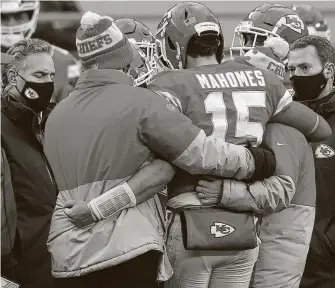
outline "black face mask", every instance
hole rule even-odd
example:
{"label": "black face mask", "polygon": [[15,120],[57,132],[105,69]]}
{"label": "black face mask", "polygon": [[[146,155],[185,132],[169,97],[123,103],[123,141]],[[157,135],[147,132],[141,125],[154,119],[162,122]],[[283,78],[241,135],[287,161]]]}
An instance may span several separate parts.
{"label": "black face mask", "polygon": [[295,100],[298,101],[303,101],[314,100],[319,97],[319,96],[325,87],[327,83],[327,80],[323,74],[323,69],[321,72],[315,75],[309,76],[292,76],[290,79],[292,83],[292,86],[295,92]]}
{"label": "black face mask", "polygon": [[24,97],[27,102],[27,106],[37,113],[38,113],[46,109],[50,102],[54,89],[54,82],[50,82],[40,83],[26,81],[23,77],[19,75],[25,82],[25,84],[20,94]]}

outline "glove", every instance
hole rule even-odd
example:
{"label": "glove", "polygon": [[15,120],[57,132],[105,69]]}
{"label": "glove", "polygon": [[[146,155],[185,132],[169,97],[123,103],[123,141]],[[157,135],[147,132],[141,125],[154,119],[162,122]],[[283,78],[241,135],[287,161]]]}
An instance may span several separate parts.
{"label": "glove", "polygon": [[253,175],[249,180],[250,184],[256,181],[260,181],[273,175],[276,169],[276,161],[275,156],[272,150],[264,144],[258,147],[252,147],[250,143],[248,143],[247,148],[251,153],[253,156],[255,163],[255,170]]}

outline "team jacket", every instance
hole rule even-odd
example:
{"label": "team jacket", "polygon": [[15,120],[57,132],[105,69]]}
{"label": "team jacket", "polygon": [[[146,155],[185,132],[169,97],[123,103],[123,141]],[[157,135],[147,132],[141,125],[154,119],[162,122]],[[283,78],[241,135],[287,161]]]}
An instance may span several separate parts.
{"label": "team jacket", "polygon": [[[264,136],[264,143],[274,151],[277,162],[275,176],[254,183],[249,186],[249,190],[244,182],[229,180],[224,180],[222,200],[219,206],[232,209],[236,211],[252,211],[260,215],[259,236],[261,242],[258,260],[255,266],[255,273],[251,287],[268,287],[281,288],[285,282],[285,287],[298,287],[304,268],[314,223],[316,191],[314,163],[312,149],[303,135],[295,129],[282,124],[268,124]],[[277,179],[281,179],[280,183],[293,181],[293,189],[287,189],[288,185],[279,185]]]}
{"label": "team jacket", "polygon": [[324,117],[328,122],[332,128],[333,132],[332,136],[314,147],[315,167],[317,193],[316,202],[316,218],[309,252],[304,273],[300,288],[310,288],[314,287],[323,288],[334,287],[335,283],[335,191],[335,101],[335,88],[329,94],[323,98],[307,103],[309,107]]}
{"label": "team jacket", "polygon": [[8,162],[5,152],[2,148],[1,150],[1,263],[3,268],[7,268],[13,265],[13,256],[12,256],[16,232],[17,222],[17,213],[14,193],[11,178],[10,168]]}
{"label": "team jacket", "polygon": [[48,164],[44,155],[42,146],[36,135],[37,120],[31,112],[17,102],[9,99],[7,94],[2,92],[1,107],[1,145],[6,155],[9,164],[12,187],[14,192],[17,211],[17,226],[12,228],[18,231],[13,251],[23,273],[28,270],[38,267],[49,257],[46,245],[52,215],[56,202],[57,189],[53,180]]}
{"label": "team jacket", "polygon": [[[81,74],[74,91],[71,95],[59,103],[51,113],[46,124],[44,150],[54,173],[57,184],[60,190],[52,220],[48,243],[48,248],[52,256],[52,272],[54,277],[74,277],[119,264],[151,250],[164,251],[164,219],[157,196],[130,209],[126,209],[114,216],[81,229],[76,228],[64,213],[65,200],[76,199],[90,201],[116,185],[124,182],[137,172],[144,164],[152,160],[152,152],[193,174],[211,174],[242,179],[251,175],[254,165],[249,153],[244,147],[225,143],[222,139],[206,136],[204,131],[193,125],[190,119],[180,113],[167,101],[146,89],[136,87],[132,87],[133,83],[129,76],[121,72],[111,70],[91,69]],[[159,278],[164,281],[172,275],[166,258],[162,263]]]}
{"label": "team jacket", "polygon": [[[167,99],[178,108],[184,114],[190,118],[194,124],[203,129],[208,136],[213,135],[220,136],[230,143],[239,144],[245,144],[249,141],[258,146],[262,141],[265,124],[272,119],[280,122],[285,121],[294,126],[304,122],[300,117],[296,119],[292,110],[286,108],[291,107],[292,98],[290,93],[285,88],[278,77],[272,72],[232,61],[227,61],[221,64],[203,66],[193,69],[169,71],[157,75],[155,80],[147,87]],[[201,176],[194,176],[184,171],[179,169],[172,181],[168,185],[169,190],[168,196],[170,200],[176,196],[179,201],[169,201],[168,205],[173,204],[175,209],[181,205],[199,205],[199,200],[195,194],[180,195],[194,190]],[[284,176],[273,179],[274,185],[283,187],[284,192],[290,194],[295,192],[295,186],[291,176]],[[312,117],[310,130],[315,126],[317,114],[306,108],[312,114],[303,116]]]}

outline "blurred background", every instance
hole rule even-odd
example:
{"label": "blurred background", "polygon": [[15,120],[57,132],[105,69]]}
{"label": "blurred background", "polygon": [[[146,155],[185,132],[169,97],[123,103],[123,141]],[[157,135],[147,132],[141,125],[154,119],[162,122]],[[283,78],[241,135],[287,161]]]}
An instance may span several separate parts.
{"label": "blurred background", "polygon": [[[156,27],[163,14],[171,7],[182,1],[136,1],[41,1],[41,11],[35,37],[39,37],[48,41],[64,49],[71,51],[76,57],[75,35],[76,31],[79,26],[81,16],[87,11],[91,11],[104,15],[109,15],[115,19],[124,18],[134,18],[144,23],[155,33]],[[228,51],[230,46],[235,28],[242,19],[252,10],[259,5],[270,2],[282,4],[288,6],[296,4],[306,4],[313,5],[321,11],[325,18],[331,31],[335,32],[335,1],[269,1],[265,2],[257,1],[197,1],[206,5],[214,12],[221,22],[225,38],[225,50]],[[332,42],[335,43],[335,36],[333,33]]]}

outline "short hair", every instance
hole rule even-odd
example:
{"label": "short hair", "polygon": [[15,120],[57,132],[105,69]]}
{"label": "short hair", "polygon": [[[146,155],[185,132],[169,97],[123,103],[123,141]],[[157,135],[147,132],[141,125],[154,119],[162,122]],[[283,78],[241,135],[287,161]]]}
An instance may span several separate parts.
{"label": "short hair", "polygon": [[207,57],[211,56],[216,55],[219,47],[220,39],[218,35],[208,34],[206,35],[201,35],[200,37],[197,35],[192,36],[188,43],[187,48],[186,54],[194,58],[201,57]]}
{"label": "short hair", "polygon": [[12,70],[18,71],[24,67],[24,62],[27,56],[34,54],[41,53],[46,53],[53,57],[54,49],[52,45],[46,41],[36,38],[27,39],[21,40],[12,45],[7,52],[7,54],[14,56],[14,61],[8,64],[2,66],[2,82],[3,88],[8,86],[9,82],[7,78],[7,71]]}
{"label": "short hair", "polygon": [[327,63],[328,62],[335,64],[335,50],[330,41],[323,37],[314,35],[309,35],[300,38],[293,42],[290,46],[290,51],[293,50],[301,48],[305,48],[308,46],[313,46],[315,47],[320,60],[323,65]]}

